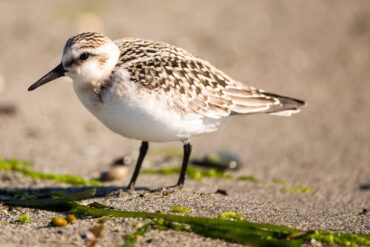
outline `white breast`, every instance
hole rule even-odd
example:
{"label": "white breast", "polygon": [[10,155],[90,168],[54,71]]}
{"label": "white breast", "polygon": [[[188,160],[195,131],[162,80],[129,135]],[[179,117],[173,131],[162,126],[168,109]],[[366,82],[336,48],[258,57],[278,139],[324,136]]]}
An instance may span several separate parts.
{"label": "white breast", "polygon": [[157,95],[156,92],[148,93],[142,92],[135,83],[129,81],[124,83],[115,83],[102,94],[102,103],[99,99],[91,90],[79,90],[77,83],[74,83],[74,89],[80,100],[85,107],[111,130],[126,137],[141,140],[153,142],[162,142],[182,140],[188,139],[191,136],[214,131],[217,130],[220,121],[215,119],[208,119],[196,114],[191,114],[184,117],[174,109],[169,103],[165,96]]}

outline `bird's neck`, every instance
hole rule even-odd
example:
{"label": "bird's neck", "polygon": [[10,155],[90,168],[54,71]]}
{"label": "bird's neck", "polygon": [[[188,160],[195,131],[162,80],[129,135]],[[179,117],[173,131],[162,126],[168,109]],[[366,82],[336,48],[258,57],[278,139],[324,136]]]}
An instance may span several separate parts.
{"label": "bird's neck", "polygon": [[102,95],[109,85],[109,78],[106,78],[108,79],[87,82],[73,81],[73,84],[74,90],[77,95],[83,104],[86,105],[86,103],[98,102],[103,103],[102,99]]}

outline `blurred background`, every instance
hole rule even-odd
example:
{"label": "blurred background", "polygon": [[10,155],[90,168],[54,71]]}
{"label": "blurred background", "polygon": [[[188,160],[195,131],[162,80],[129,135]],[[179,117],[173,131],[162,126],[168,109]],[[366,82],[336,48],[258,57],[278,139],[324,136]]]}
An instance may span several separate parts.
{"label": "blurred background", "polygon": [[[193,138],[194,157],[216,150],[227,150],[240,155],[244,165],[240,173],[254,175],[263,179],[284,178],[295,184],[306,184],[314,187],[317,198],[347,202],[354,201],[367,202],[369,194],[358,189],[359,184],[370,183],[370,86],[370,1],[316,1],[262,0],[255,1],[237,0],[223,1],[219,0],[103,1],[42,1],[0,0],[0,106],[3,110],[0,114],[0,157],[14,157],[32,161],[36,169],[58,173],[70,173],[92,177],[108,166],[112,160],[126,153],[136,153],[141,143],[118,136],[107,129],[83,108],[74,93],[69,78],[60,79],[31,93],[26,90],[28,86],[59,63],[64,42],[71,36],[82,31],[99,31],[111,38],[134,37],[164,41],[182,47],[207,60],[234,78],[246,84],[280,94],[306,100],[308,104],[300,114],[287,118],[265,115],[233,118],[226,126],[216,133]],[[173,147],[181,149],[181,143],[152,144],[150,148]],[[139,184],[147,185],[154,182],[149,179],[139,179]],[[172,184],[167,179],[157,182],[162,185]],[[9,107],[16,107],[15,111],[9,111]]]}

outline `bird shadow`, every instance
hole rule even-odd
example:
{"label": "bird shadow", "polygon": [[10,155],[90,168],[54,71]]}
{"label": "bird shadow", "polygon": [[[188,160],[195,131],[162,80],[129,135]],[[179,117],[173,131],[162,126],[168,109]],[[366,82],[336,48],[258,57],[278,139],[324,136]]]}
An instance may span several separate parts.
{"label": "bird shadow", "polygon": [[138,187],[134,190],[130,190],[127,186],[73,186],[71,187],[56,187],[26,188],[21,188],[17,187],[11,188],[0,188],[0,202],[4,202],[13,198],[31,197],[35,197],[39,199],[52,197],[56,195],[60,195],[62,196],[74,194],[93,189],[97,190],[94,195],[90,198],[95,198],[113,196],[119,196],[123,192],[131,193],[136,192],[149,192],[154,191],[147,187]]}

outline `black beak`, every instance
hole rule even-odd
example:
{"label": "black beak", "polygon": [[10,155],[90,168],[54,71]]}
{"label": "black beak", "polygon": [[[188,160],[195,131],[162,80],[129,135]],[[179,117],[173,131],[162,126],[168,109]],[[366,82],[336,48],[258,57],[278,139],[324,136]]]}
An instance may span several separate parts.
{"label": "black beak", "polygon": [[46,83],[56,79],[60,77],[64,76],[66,71],[63,66],[61,62],[60,64],[51,71],[45,75],[40,79],[29,87],[27,91],[31,91],[41,86]]}

